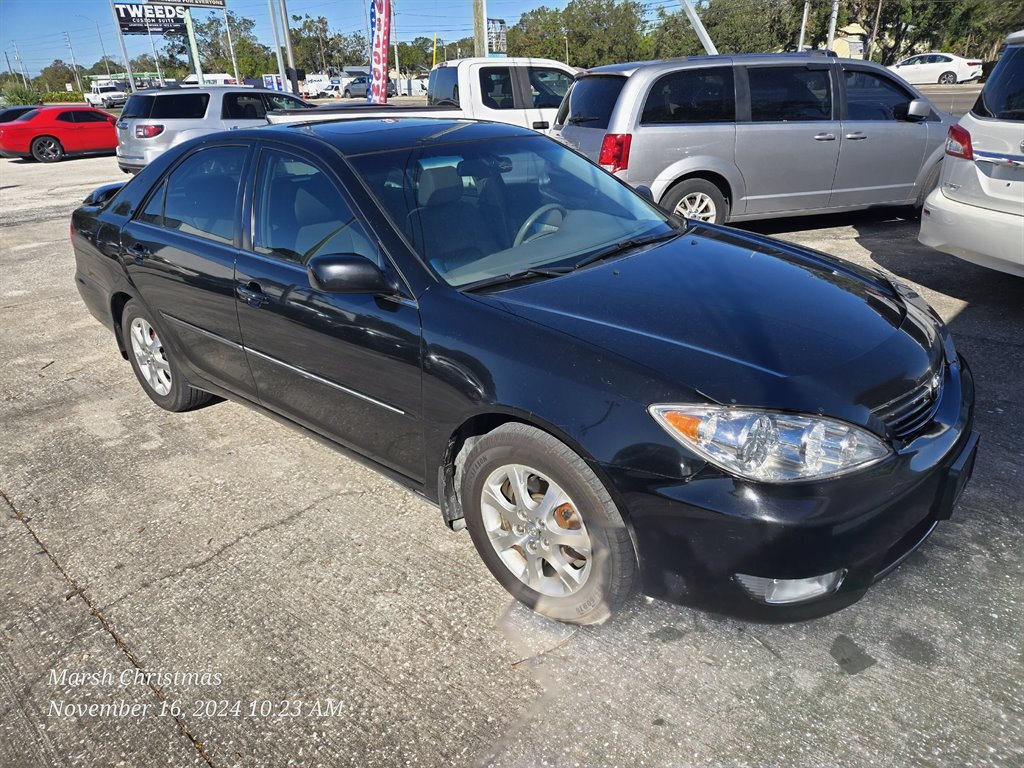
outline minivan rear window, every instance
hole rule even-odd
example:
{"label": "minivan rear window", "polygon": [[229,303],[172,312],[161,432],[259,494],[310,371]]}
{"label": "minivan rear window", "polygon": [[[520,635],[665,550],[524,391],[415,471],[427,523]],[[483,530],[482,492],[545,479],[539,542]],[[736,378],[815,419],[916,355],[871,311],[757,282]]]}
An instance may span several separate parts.
{"label": "minivan rear window", "polygon": [[559,126],[566,124],[604,130],[608,128],[611,115],[621,91],[626,82],[626,78],[621,76],[603,76],[595,75],[577,79],[568,91],[554,123]]}
{"label": "minivan rear window", "polygon": [[977,116],[1011,121],[1024,122],[1024,46],[1009,46],[987,81],[972,111]]}

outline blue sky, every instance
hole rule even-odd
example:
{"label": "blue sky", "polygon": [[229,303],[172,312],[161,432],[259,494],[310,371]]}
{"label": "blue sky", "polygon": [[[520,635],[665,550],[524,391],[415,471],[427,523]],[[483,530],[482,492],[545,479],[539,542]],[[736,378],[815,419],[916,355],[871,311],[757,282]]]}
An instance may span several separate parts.
{"label": "blue sky", "polygon": [[[64,31],[70,34],[76,61],[87,68],[101,58],[100,34],[108,56],[121,58],[110,0],[0,0],[0,47],[8,54],[13,69],[19,69],[15,56],[15,41],[30,77],[58,58],[70,63],[70,55],[64,40]],[[394,0],[396,10],[395,27],[399,41],[407,41],[417,36],[432,36],[435,32],[442,38],[452,40],[472,35],[472,0]],[[347,32],[365,30],[363,3],[356,0],[286,0],[290,15],[325,16],[332,29]],[[230,11],[255,20],[257,37],[266,44],[273,45],[267,0],[226,0]],[[543,5],[555,8],[563,7],[568,0],[487,0],[488,17],[506,19],[511,26],[524,11]],[[125,40],[129,57],[151,52],[146,36],[127,36]],[[193,13],[198,18],[210,12],[194,9]],[[0,58],[0,66],[6,70],[7,62]]]}

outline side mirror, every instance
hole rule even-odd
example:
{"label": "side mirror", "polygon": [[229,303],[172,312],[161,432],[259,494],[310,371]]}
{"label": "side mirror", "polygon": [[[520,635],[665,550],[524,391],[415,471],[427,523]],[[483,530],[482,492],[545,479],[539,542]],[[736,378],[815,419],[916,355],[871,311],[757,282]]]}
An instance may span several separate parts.
{"label": "side mirror", "polygon": [[654,203],[653,193],[652,189],[646,185],[640,184],[634,188],[636,192],[650,202]]}
{"label": "side mirror", "polygon": [[927,118],[931,113],[931,105],[926,99],[914,99],[908,104],[907,111],[907,119],[912,120],[921,120]]}
{"label": "side mirror", "polygon": [[343,254],[326,254],[313,257],[306,266],[312,287],[323,292],[354,294],[395,294],[398,288],[383,272],[378,266],[364,256],[350,253]]}

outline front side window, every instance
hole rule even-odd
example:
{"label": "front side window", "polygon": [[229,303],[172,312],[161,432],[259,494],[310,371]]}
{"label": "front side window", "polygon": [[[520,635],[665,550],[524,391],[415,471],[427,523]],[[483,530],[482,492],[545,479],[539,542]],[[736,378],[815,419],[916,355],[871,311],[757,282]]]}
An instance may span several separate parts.
{"label": "front side window", "polygon": [[233,243],[235,227],[237,197],[247,149],[239,146],[221,146],[202,150],[190,155],[168,177],[163,217],[163,226],[188,234],[195,235],[223,243]]}
{"label": "front side window", "polygon": [[349,159],[393,222],[424,261],[452,286],[462,286],[503,275],[541,267],[573,267],[595,253],[635,238],[670,236],[678,231],[664,212],[579,155],[543,137],[521,137],[459,142],[455,131],[451,143],[356,156]]}
{"label": "front side window", "polygon": [[311,106],[304,101],[288,95],[273,93],[266,93],[262,96],[266,99],[268,110],[287,109],[299,109]]}
{"label": "front side window", "polygon": [[904,89],[888,78],[873,72],[854,70],[845,70],[844,75],[847,103],[847,112],[849,120],[898,120],[906,118],[908,106],[913,97]]}
{"label": "front side window", "polygon": [[1019,122],[1024,121],[1024,46],[1017,45],[1008,47],[988,79],[972,111],[976,116]]}
{"label": "front side window", "polygon": [[648,95],[641,118],[642,124],[674,124],[730,122],[735,121],[735,103],[732,66],[683,70],[666,75],[656,82]]}
{"label": "front side window", "polygon": [[304,265],[314,256],[321,254],[357,254],[379,263],[377,250],[349,206],[327,174],[315,166],[293,155],[280,151],[267,149],[261,152],[257,174],[254,213],[253,249],[258,253],[273,256]]}
{"label": "front side window", "polygon": [[498,110],[515,109],[512,74],[511,67],[482,67],[479,73],[480,84],[483,104],[489,108]]}
{"label": "front side window", "polygon": [[789,66],[785,67],[751,67],[748,71],[751,107],[751,118],[753,122],[781,122],[827,120],[831,119],[831,98],[830,77],[828,69],[809,69],[802,67]]}
{"label": "front side window", "polygon": [[242,93],[227,93],[223,94],[222,113],[222,119],[231,120],[255,120],[264,118],[266,111],[264,102],[260,94],[252,92]]}
{"label": "front side window", "polygon": [[560,70],[543,67],[529,66],[528,74],[533,102],[533,106],[537,108],[556,108],[560,105],[565,94],[574,81],[572,76]]}

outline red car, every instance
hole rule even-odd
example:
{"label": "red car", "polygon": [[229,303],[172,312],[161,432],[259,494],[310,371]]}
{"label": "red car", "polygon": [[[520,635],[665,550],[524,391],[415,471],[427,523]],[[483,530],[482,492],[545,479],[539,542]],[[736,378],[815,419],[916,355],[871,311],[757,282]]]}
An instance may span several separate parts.
{"label": "red car", "polygon": [[114,124],[117,118],[106,112],[88,107],[39,107],[10,122],[0,124],[0,157],[15,158],[33,158],[41,162],[55,162],[72,155],[114,152],[118,143]]}

